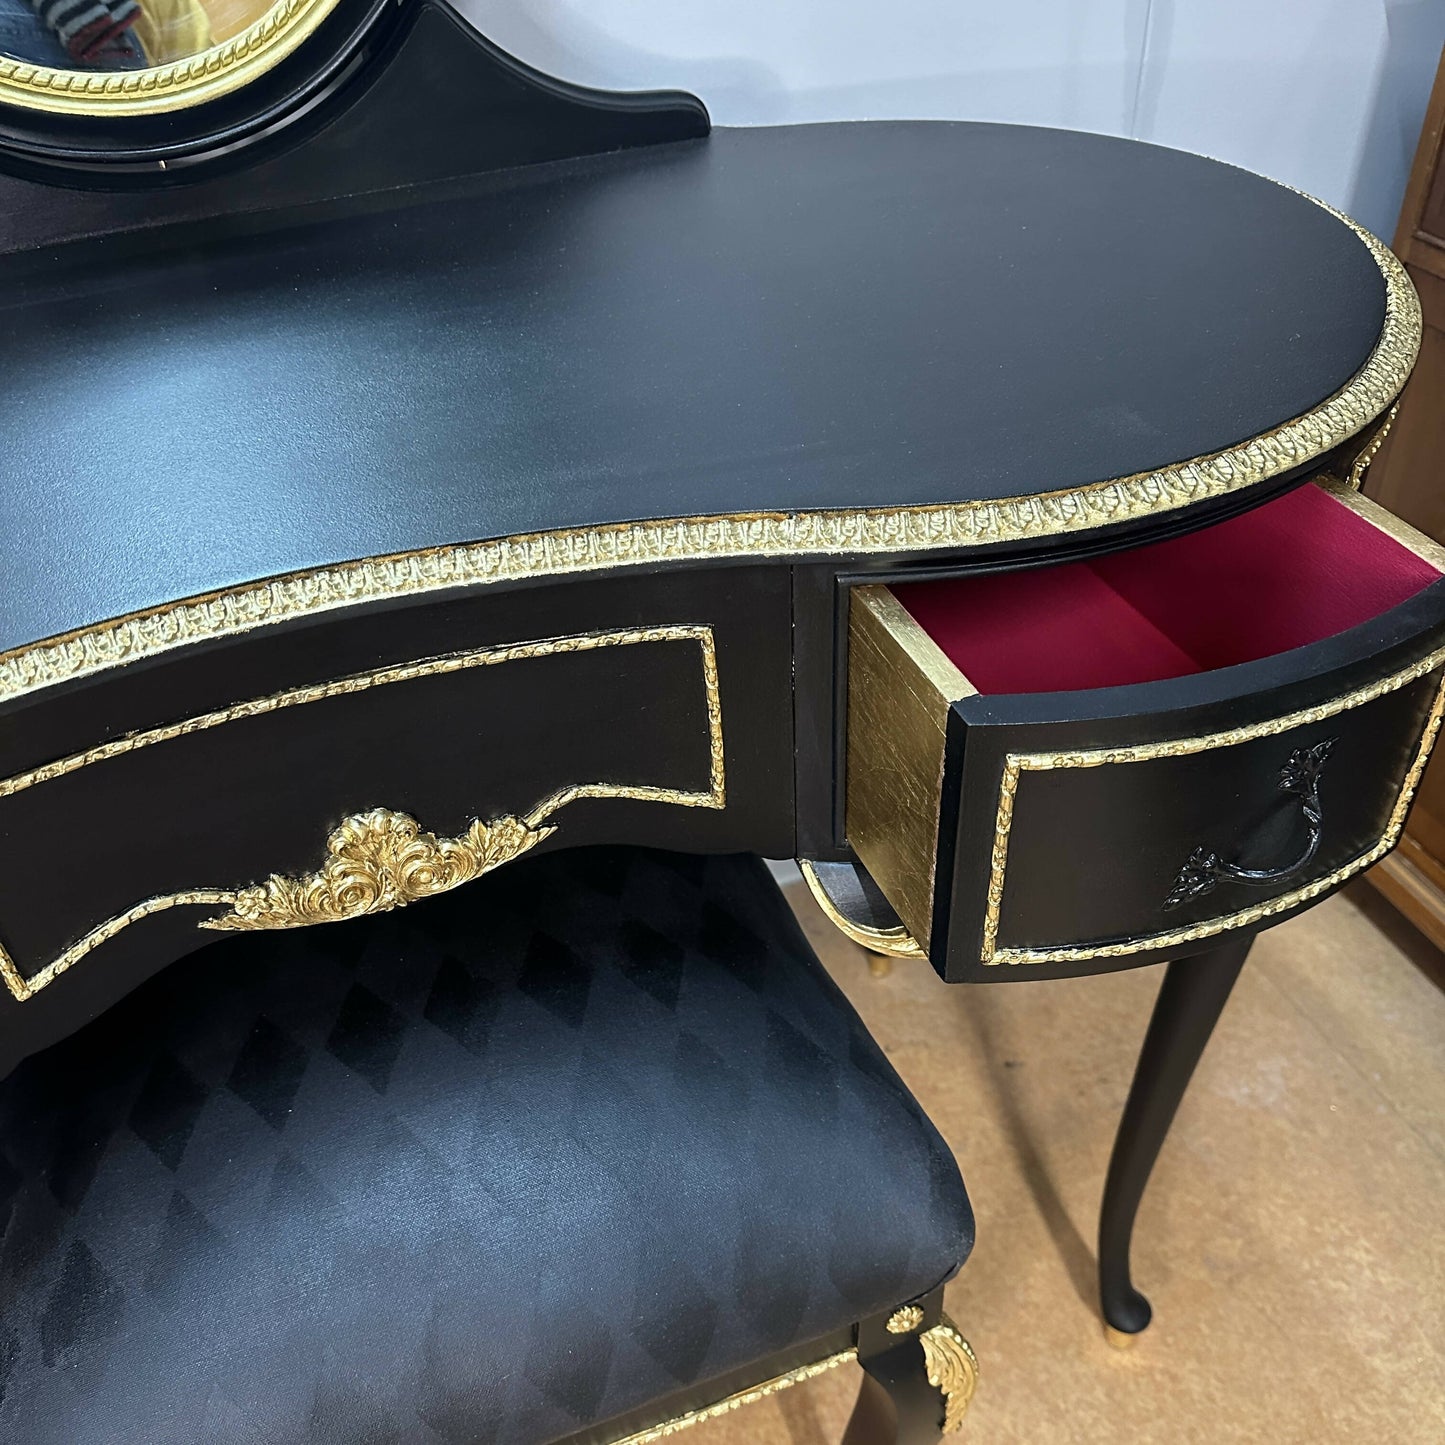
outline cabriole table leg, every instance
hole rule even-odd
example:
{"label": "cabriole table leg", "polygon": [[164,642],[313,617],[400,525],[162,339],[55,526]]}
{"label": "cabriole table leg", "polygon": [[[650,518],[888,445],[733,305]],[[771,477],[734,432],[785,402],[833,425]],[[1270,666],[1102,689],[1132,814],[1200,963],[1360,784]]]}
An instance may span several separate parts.
{"label": "cabriole table leg", "polygon": [[1098,1253],[1101,1307],[1110,1343],[1125,1346],[1150,1324],[1150,1302],[1132,1285],[1128,1256],[1136,1213],[1154,1164],[1186,1088],[1243,965],[1253,939],[1249,936],[1168,964],[1122,1116],[1108,1170],[1101,1210]]}

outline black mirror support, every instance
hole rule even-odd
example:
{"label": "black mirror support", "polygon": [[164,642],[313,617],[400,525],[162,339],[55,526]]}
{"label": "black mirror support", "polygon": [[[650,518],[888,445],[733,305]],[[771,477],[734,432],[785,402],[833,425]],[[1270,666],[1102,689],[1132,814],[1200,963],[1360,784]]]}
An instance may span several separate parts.
{"label": "black mirror support", "polygon": [[291,60],[310,58],[310,67],[278,97],[268,75],[237,94],[243,98],[266,83],[247,124],[226,116],[224,130],[208,106],[130,121],[87,118],[83,133],[66,117],[63,134],[43,132],[36,115],[0,105],[0,256],[72,241],[140,232],[176,222],[201,221],[348,199],[419,184],[455,180],[517,166],[705,137],[711,126],[702,101],[681,91],[618,93],[590,90],[542,74],[495,47],[442,0],[402,0],[395,16],[368,13],[364,35],[348,34],[349,52],[299,50]]}

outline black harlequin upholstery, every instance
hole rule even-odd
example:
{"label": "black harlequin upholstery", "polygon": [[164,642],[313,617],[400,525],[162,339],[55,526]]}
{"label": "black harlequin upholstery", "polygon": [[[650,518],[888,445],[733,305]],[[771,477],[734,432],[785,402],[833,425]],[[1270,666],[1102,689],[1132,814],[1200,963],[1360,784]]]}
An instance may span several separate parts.
{"label": "black harlequin upholstery", "polygon": [[762,865],[749,857],[702,858],[596,848],[521,861],[476,885],[387,916],[296,932],[237,936],[175,965],[77,1035],[27,1062],[0,1087],[0,1437],[10,1445],[246,1445],[540,1442],[621,1413],[927,1291],[957,1269],[972,1243],[970,1210],[953,1157],[808,948]]}

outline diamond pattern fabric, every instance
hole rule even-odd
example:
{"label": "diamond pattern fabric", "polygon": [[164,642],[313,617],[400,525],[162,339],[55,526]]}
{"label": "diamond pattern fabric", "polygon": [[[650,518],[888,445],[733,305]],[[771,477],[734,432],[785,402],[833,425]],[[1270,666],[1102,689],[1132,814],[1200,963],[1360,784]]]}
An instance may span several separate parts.
{"label": "diamond pattern fabric", "polygon": [[0,1086],[0,1440],[35,1445],[452,1445],[529,1445],[571,1433],[928,1291],[954,1272],[971,1247],[972,1219],[953,1157],[811,953],[761,863],[748,857],[696,858],[629,849],[588,849],[527,859],[476,884],[390,915],[296,932],[238,935],[174,965],[75,1036],[28,1060]]}

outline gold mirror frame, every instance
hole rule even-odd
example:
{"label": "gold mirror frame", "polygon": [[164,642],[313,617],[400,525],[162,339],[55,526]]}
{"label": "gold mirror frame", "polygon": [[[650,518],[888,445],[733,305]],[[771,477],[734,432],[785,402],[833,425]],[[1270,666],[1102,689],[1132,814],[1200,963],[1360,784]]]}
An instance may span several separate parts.
{"label": "gold mirror frame", "polygon": [[54,113],[106,117],[154,114],[198,105],[235,91],[292,53],[335,8],[339,0],[276,0],[269,10],[245,29],[225,41],[184,59],[133,71],[84,71],[56,69],[0,55],[0,102]]}

